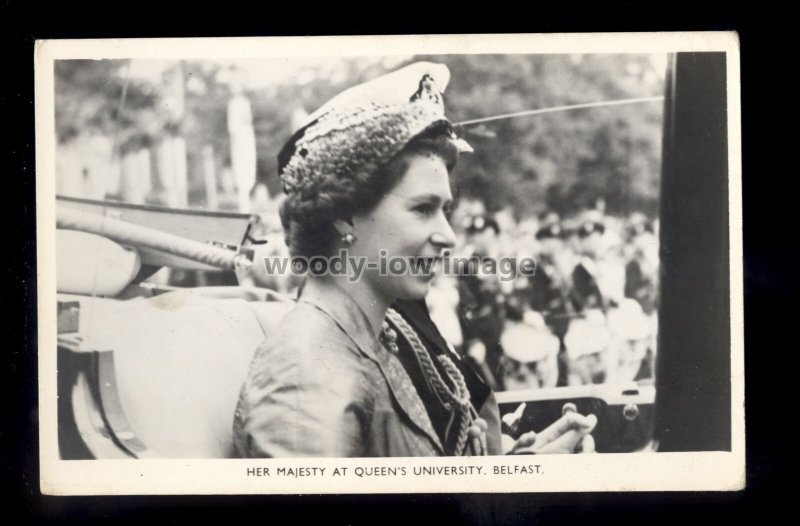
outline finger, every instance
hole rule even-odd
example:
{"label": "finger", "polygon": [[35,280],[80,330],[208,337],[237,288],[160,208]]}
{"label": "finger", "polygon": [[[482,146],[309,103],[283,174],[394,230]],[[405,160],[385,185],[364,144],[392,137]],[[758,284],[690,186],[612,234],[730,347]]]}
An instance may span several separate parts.
{"label": "finger", "polygon": [[536,436],[536,432],[527,432],[519,437],[514,443],[510,450],[510,454],[530,454],[534,453],[532,447],[535,442]]}
{"label": "finger", "polygon": [[526,455],[535,453],[533,450],[533,445],[536,441],[536,433],[529,431],[518,438],[510,450],[510,455],[517,455],[521,454]]}
{"label": "finger", "polygon": [[586,416],[573,412],[568,412],[540,433],[538,442],[543,445],[556,439],[571,429],[586,429],[587,433],[592,431],[597,423],[597,418],[593,415]]}
{"label": "finger", "polygon": [[573,452],[583,436],[580,431],[574,430],[570,430],[558,437],[558,438],[547,443],[540,444],[538,443],[534,448],[537,454],[565,454]]}
{"label": "finger", "polygon": [[574,453],[578,450],[578,446],[590,448],[592,453],[594,449],[594,441],[592,436],[590,443],[583,444],[583,438],[591,432],[587,429],[571,429],[556,439],[547,443],[537,443],[533,449],[539,454],[565,454]]}
{"label": "finger", "polygon": [[581,453],[595,453],[595,442],[593,436],[590,434],[586,434],[581,441]]}
{"label": "finger", "polygon": [[574,453],[584,437],[591,432],[591,428],[581,428],[577,429],[571,429],[549,442],[537,441],[534,447],[537,452],[546,453],[555,453],[559,454],[568,453]]}
{"label": "finger", "polygon": [[526,447],[533,445],[535,443],[537,435],[535,432],[527,432],[520,436],[515,445],[515,448]]}

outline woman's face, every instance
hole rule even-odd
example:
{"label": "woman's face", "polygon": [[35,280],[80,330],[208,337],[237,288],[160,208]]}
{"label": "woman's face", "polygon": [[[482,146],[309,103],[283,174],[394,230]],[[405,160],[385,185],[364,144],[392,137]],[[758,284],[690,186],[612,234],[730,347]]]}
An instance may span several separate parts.
{"label": "woman's face", "polygon": [[[456,238],[448,220],[449,210],[452,204],[448,170],[442,158],[434,154],[406,154],[407,170],[396,186],[368,213],[353,217],[353,229],[357,239],[349,249],[348,254],[367,261],[362,279],[368,281],[372,289],[390,302],[396,299],[422,299],[427,295],[430,283],[434,275],[433,271],[444,250],[454,247]],[[376,268],[369,268],[372,261],[376,263]]]}

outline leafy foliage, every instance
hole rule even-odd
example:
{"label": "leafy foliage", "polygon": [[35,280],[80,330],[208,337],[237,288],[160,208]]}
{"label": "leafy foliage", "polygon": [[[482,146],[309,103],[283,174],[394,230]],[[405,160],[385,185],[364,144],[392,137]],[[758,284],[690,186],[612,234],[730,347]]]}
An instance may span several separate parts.
{"label": "leafy foliage", "polygon": [[[566,214],[589,206],[602,196],[611,212],[625,213],[635,210],[655,213],[658,203],[662,117],[662,103],[649,103],[567,111],[507,119],[464,127],[462,133],[477,153],[464,156],[453,174],[459,196],[481,198],[492,211],[510,205],[519,216],[550,208]],[[445,97],[448,114],[454,122],[533,109],[664,94],[663,73],[649,55],[445,55],[396,58],[390,64],[374,57],[322,60],[301,70],[287,80],[246,92],[252,103],[257,144],[259,180],[266,182],[272,194],[279,192],[275,161],[278,151],[291,134],[293,118],[300,111],[311,112],[341,90],[374,77],[407,62],[426,60],[448,64],[452,75]],[[211,144],[221,168],[229,151],[226,110],[231,91],[224,79],[228,66],[210,61],[184,61],[166,66],[160,78],[146,80],[128,75],[129,61],[66,60],[56,62],[56,122],[58,139],[64,142],[85,131],[115,136],[119,148],[138,147],[157,141],[161,133],[181,133],[187,141],[191,180],[200,183],[200,149]],[[174,78],[183,78],[181,99],[183,111],[177,117],[170,103],[175,96]]]}

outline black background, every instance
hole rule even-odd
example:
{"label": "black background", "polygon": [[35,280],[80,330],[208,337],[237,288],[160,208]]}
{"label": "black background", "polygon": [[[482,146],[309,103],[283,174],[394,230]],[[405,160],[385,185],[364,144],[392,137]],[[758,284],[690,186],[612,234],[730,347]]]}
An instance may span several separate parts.
{"label": "black background", "polygon": [[[211,524],[382,524],[388,522],[431,524],[596,524],[708,523],[737,518],[769,519],[784,516],[795,523],[799,514],[791,502],[800,489],[794,472],[797,440],[791,431],[796,405],[791,388],[797,384],[794,366],[797,344],[798,310],[800,257],[796,232],[798,210],[792,184],[796,178],[797,127],[796,78],[799,63],[792,19],[787,12],[749,9],[736,4],[702,5],[698,2],[542,2],[518,5],[477,3],[452,5],[425,3],[369,4],[349,12],[336,3],[323,8],[310,4],[297,5],[295,13],[284,12],[285,5],[261,3],[228,10],[232,3],[213,4],[193,3],[166,11],[164,3],[5,2],[0,7],[0,30],[3,43],[2,85],[4,220],[0,229],[4,267],[0,302],[3,308],[3,386],[6,390],[0,448],[3,491],[0,501],[0,518],[18,516],[19,523],[69,521],[81,524],[110,519],[130,525],[158,519],[170,523],[207,520]],[[39,38],[69,38],[345,34],[571,32],[631,31],[738,30],[742,45],[742,108],[746,318],[747,490],[739,493],[467,495],[248,497],[46,497],[39,494],[37,418],[33,41]]]}

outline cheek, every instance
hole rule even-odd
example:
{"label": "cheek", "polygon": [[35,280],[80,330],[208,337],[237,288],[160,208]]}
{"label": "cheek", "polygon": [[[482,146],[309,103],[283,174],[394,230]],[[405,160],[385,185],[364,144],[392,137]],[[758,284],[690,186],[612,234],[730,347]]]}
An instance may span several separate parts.
{"label": "cheek", "polygon": [[381,235],[380,242],[390,255],[405,256],[413,256],[417,255],[427,242],[430,235],[424,223],[412,215],[409,214],[398,218],[392,222],[385,225]]}
{"label": "cheek", "polygon": [[405,226],[409,224],[408,218],[402,216],[401,211],[393,208],[381,210],[362,220],[361,224],[357,227],[362,251],[376,258],[382,249],[390,253],[396,253],[397,246],[402,244],[405,230]]}
{"label": "cheek", "polygon": [[352,248],[352,252],[370,258],[377,258],[381,250],[387,249],[387,243],[391,242],[395,235],[393,229],[374,219],[369,219],[356,226],[357,241]]}

